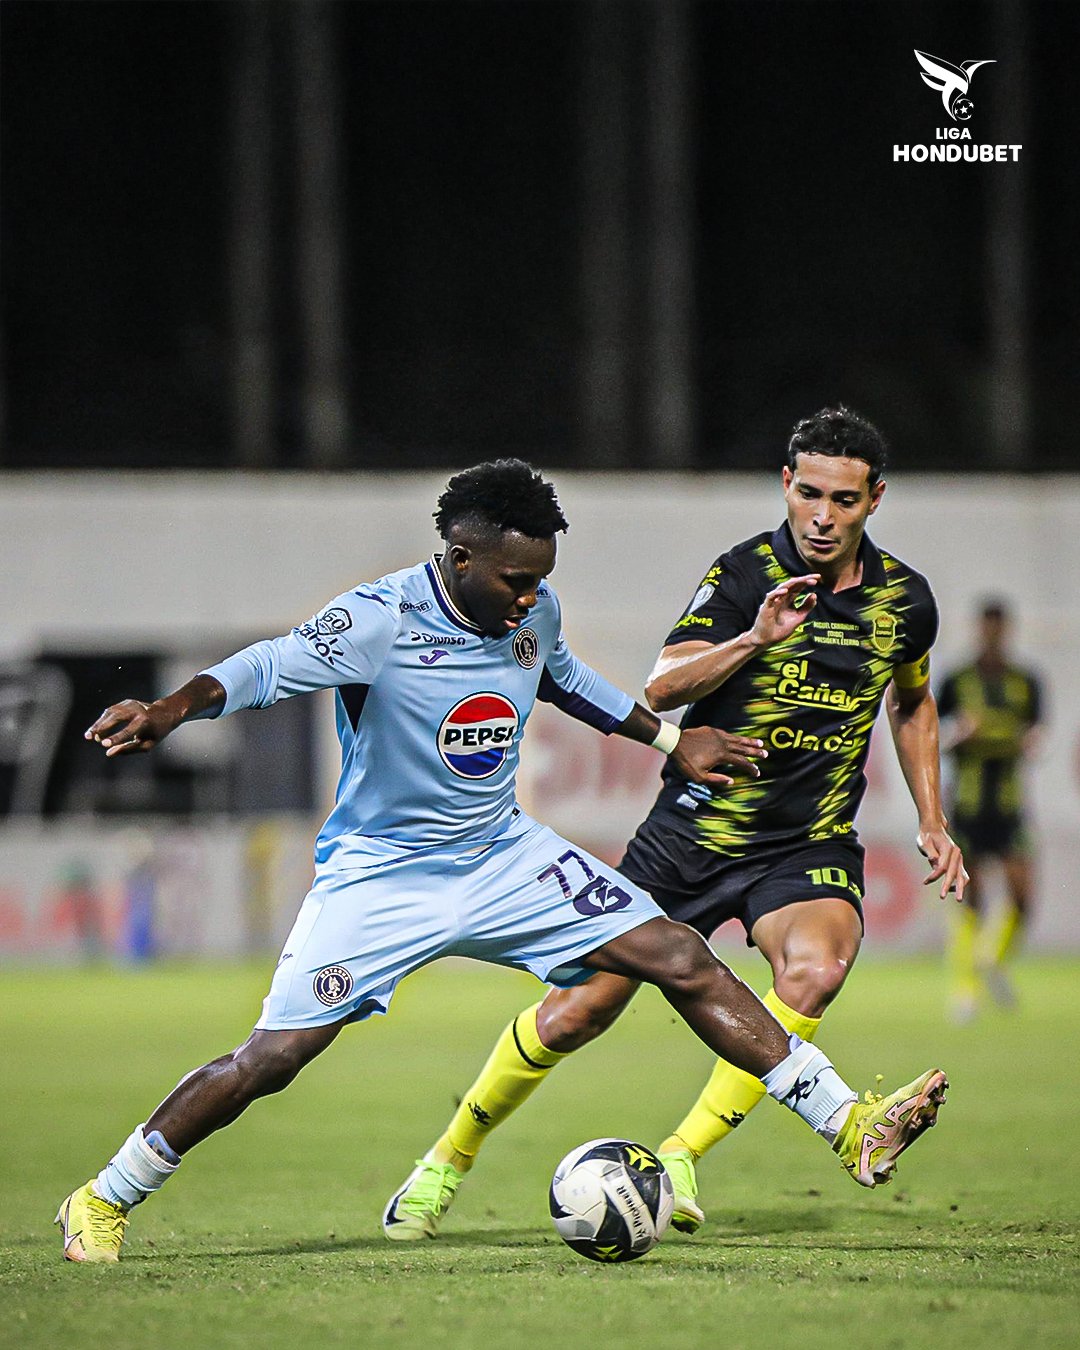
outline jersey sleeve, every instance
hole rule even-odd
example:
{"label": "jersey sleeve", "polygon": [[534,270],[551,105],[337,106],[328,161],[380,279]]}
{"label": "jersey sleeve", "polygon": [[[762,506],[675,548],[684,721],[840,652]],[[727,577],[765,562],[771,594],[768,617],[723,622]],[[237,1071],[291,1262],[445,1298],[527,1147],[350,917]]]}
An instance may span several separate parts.
{"label": "jersey sleeve", "polygon": [[634,700],[578,658],[569,648],[562,633],[561,622],[557,640],[545,663],[537,691],[537,699],[550,703],[569,715],[592,726],[606,735],[615,730],[629,715],[634,706]]}
{"label": "jersey sleeve", "polygon": [[354,684],[368,685],[374,680],[396,636],[400,620],[398,612],[373,587],[362,587],[338,596],[311,619],[285,635],[255,643],[202,672],[217,679],[227,692],[222,716],[244,708],[265,708],[284,698],[321,689]]}
{"label": "jersey sleeve", "polygon": [[926,587],[924,596],[919,600],[906,620],[904,638],[899,660],[894,668],[893,677],[899,688],[917,688],[927,683],[930,677],[930,652],[937,637],[939,624],[938,608],[930,589]]}
{"label": "jersey sleeve", "polygon": [[664,645],[668,646],[692,640],[721,643],[739,635],[752,626],[761,601],[760,586],[753,585],[730,555],[722,555],[705,575],[681,617],[666,638]]}

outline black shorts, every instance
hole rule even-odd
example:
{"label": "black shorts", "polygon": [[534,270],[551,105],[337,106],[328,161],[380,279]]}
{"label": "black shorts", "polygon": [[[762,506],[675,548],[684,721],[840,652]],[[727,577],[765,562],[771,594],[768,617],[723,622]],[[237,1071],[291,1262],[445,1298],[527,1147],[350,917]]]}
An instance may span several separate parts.
{"label": "black shorts", "polygon": [[969,857],[1005,857],[1030,851],[1024,816],[1014,812],[984,811],[972,814],[957,811],[950,817],[949,832],[964,854]]}
{"label": "black shorts", "polygon": [[716,865],[706,877],[687,885],[670,860],[659,853],[638,835],[631,842],[618,870],[647,891],[670,918],[691,926],[707,938],[726,921],[738,919],[747,933],[747,945],[754,946],[750,934],[758,918],[794,903],[817,899],[840,898],[850,902],[863,925],[864,849],[855,840],[812,842],[768,848],[738,859],[716,855]]}

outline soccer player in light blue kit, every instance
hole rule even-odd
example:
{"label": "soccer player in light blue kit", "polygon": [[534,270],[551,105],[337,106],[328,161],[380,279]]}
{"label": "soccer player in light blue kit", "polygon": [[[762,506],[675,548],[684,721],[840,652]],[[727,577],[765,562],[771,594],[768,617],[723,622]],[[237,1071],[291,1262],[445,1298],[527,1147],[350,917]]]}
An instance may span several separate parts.
{"label": "soccer player in light blue kit", "polygon": [[283,697],[334,687],[343,762],[336,803],[317,839],[315,880],[284,947],[256,1028],[244,1045],[187,1075],[94,1178],[65,1199],[57,1216],[68,1260],[118,1261],[129,1210],[163,1185],[192,1146],[237,1118],[256,1098],[281,1090],[350,1023],[387,1010],[399,980],[439,956],[457,954],[527,970],[556,985],[572,985],[599,969],[654,983],[713,1052],[764,1080],[768,1089],[829,1141],[854,1138],[852,1167],[863,1144],[889,1131],[901,1148],[932,1122],[943,1092],[902,1124],[872,1118],[819,1049],[788,1033],[692,930],[666,918],[646,893],[520,811],[514,789],[521,732],[537,697],[600,729],[658,747],[694,782],[730,784],[716,765],[754,774],[762,743],[706,727],[677,732],[575,658],[563,641],[558,599],[546,579],[555,565],[555,534],[567,528],[552,486],[520,460],[479,465],[451,479],[435,514],[446,550],[431,560],[346,592],[287,636],[254,644],[149,705],[131,700],[109,707],[85,734],[113,757],[149,750],[185,721],[268,706]]}

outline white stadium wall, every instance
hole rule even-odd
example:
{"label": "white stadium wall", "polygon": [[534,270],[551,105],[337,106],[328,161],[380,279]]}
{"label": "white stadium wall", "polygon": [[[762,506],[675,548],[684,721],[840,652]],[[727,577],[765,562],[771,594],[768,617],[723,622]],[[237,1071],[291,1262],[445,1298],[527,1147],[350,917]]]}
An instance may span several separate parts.
{"label": "white stadium wall", "polygon": [[[177,677],[255,637],[283,631],[355,582],[415,562],[437,545],[430,518],[444,475],[270,476],[0,475],[0,662],[34,656],[43,646],[85,651],[151,647],[176,654]],[[1080,907],[1074,897],[1080,859],[1080,485],[1067,481],[896,476],[870,532],[877,541],[928,574],[939,599],[943,624],[934,660],[937,675],[968,652],[973,606],[988,593],[1004,595],[1016,610],[1016,651],[1045,678],[1050,719],[1044,749],[1031,774],[1040,885],[1033,945],[1043,950],[1080,949]],[[100,822],[0,826],[0,958],[76,958],[98,948],[137,956],[151,951],[231,954],[276,943],[307,886],[314,821],[294,818],[257,824],[119,826]],[[638,694],[659,644],[716,554],[743,537],[774,526],[783,515],[778,479],[742,476],[630,477],[557,474],[557,482],[570,525],[554,577],[574,650],[618,683]],[[522,797],[529,810],[596,851],[614,859],[654,796],[659,761],[653,752],[593,733],[543,706],[530,724],[523,754]],[[884,729],[878,728],[860,826],[869,850],[867,913],[870,945],[928,949],[940,940],[943,906],[921,887],[912,811]],[[330,702],[322,695],[322,796],[329,803],[336,769]],[[221,730],[206,724],[184,729],[184,737],[213,738]],[[147,906],[155,915],[152,935],[142,931]]]}

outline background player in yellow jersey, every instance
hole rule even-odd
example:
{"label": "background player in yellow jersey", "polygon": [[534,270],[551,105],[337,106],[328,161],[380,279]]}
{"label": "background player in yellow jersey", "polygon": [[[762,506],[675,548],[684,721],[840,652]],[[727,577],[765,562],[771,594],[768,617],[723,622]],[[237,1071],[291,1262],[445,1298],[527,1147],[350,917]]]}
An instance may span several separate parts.
{"label": "background player in yellow jersey", "polygon": [[[972,882],[955,917],[950,953],[953,978],[952,1009],[957,1020],[966,1021],[975,1015],[983,985],[1001,1006],[1011,1007],[1015,1000],[1005,967],[1029,919],[1033,879],[1032,864],[1026,825],[1022,765],[1034,748],[1042,715],[1042,691],[1037,678],[1010,659],[1010,617],[1005,602],[995,599],[982,604],[978,617],[977,649],[974,661],[951,672],[943,682],[939,697],[940,714],[946,720],[945,741],[955,762],[950,824],[964,851]],[[982,934],[986,875],[996,861],[1001,864],[1007,893],[1000,924]]]}
{"label": "background player in yellow jersey", "polygon": [[[707,936],[728,919],[737,919],[773,969],[765,1005],[790,1032],[813,1041],[825,1009],[843,986],[862,940],[863,853],[853,823],[866,786],[863,770],[878,710],[886,702],[897,754],[918,812],[918,846],[931,864],[928,881],[962,897],[966,876],[960,851],[946,830],[940,791],[937,711],[929,680],[929,652],[937,633],[937,610],[928,583],[911,567],[873,546],[864,529],[883,498],[885,445],[875,426],[843,407],[824,409],[795,426],[782,476],[788,518],[778,529],[745,541],[716,559],[669,635],[645,689],[655,712],[687,706],[681,726],[713,726],[765,741],[768,757],[758,761],[759,772],[714,795],[668,771],[656,803],[629,846],[619,870],[650,893],[665,912]],[[383,1230],[392,1241],[432,1237],[485,1137],[531,1093],[557,1062],[610,1027],[639,987],[631,980],[603,973],[572,990],[554,990],[511,1022],[444,1133],[388,1203]],[[695,1163],[736,1127],[766,1094],[763,1082],[720,1060],[696,1105],[660,1149],[676,1189],[675,1226],[693,1232],[705,1218],[696,1198]]]}

